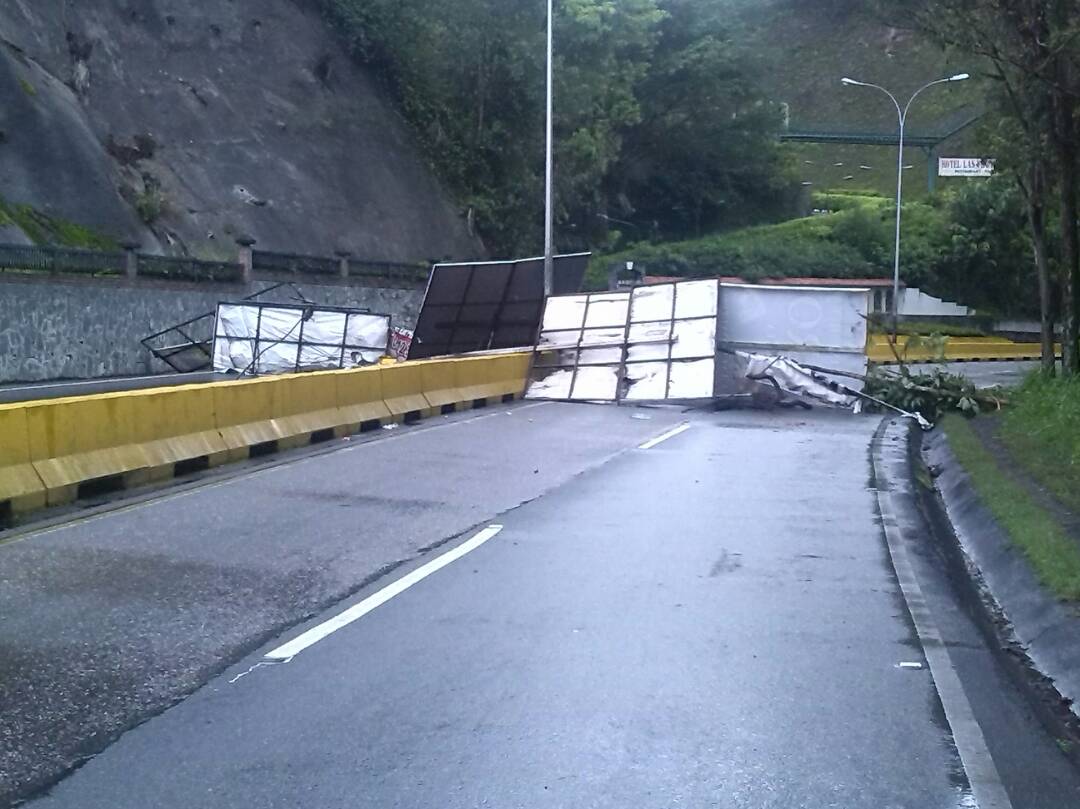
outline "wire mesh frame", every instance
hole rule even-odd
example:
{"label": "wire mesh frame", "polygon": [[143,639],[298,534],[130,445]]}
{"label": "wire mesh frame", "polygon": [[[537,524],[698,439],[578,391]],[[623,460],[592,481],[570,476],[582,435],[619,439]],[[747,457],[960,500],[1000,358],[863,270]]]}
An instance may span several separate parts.
{"label": "wire mesh frame", "polygon": [[[681,282],[651,285],[644,289],[655,289],[665,286],[673,286],[670,317],[635,321],[633,317],[634,291],[626,292],[627,302],[626,320],[623,325],[623,340],[619,343],[583,344],[585,334],[589,331],[588,320],[589,309],[594,299],[621,294],[609,292],[587,293],[583,295],[553,296],[545,300],[529,367],[528,379],[532,380],[535,368],[563,370],[572,368],[572,376],[567,398],[572,400],[580,367],[613,367],[614,362],[581,362],[582,349],[621,347],[621,358],[618,364],[616,395],[614,401],[618,406],[627,399],[624,389],[628,366],[664,361],[666,367],[664,397],[670,396],[671,376],[675,363],[688,363],[715,359],[720,330],[714,327],[713,350],[708,354],[674,357],[676,324],[699,321],[717,321],[719,314],[719,283],[716,284],[717,296],[716,310],[713,314],[693,317],[677,318],[679,286]],[[653,341],[629,341],[632,326],[646,326],[668,324],[668,338],[655,341],[667,343],[667,354],[665,360],[649,359],[632,360],[629,356],[631,345],[643,345]],[[552,299],[585,298],[585,307],[580,326],[570,328],[544,329],[549,304]],[[576,346],[557,346],[545,349],[540,343],[541,338],[545,335],[578,333]],[[543,353],[569,350],[574,350],[574,363],[537,364],[537,357]],[[593,329],[617,328],[613,325],[608,327],[600,326]]]}
{"label": "wire mesh frame", "polygon": [[[708,281],[716,285],[717,295],[716,311],[711,315],[681,318],[675,317],[678,310],[678,297],[680,286],[695,281],[684,281],[638,287],[637,289],[657,289],[667,286],[672,286],[671,314],[669,319],[655,319],[635,321],[633,317],[634,290],[630,294],[630,302],[628,307],[624,356],[624,361],[620,371],[620,379],[626,379],[628,366],[633,365],[660,362],[655,359],[632,360],[629,356],[631,345],[642,344],[630,341],[630,331],[633,326],[669,324],[669,334],[666,358],[665,397],[670,397],[671,389],[671,376],[675,363],[687,363],[715,359],[719,338],[719,327],[714,328],[713,348],[709,354],[674,357],[674,352],[676,341],[675,328],[676,324],[700,321],[719,321],[719,282]],[[625,397],[621,395],[617,401],[621,403]]]}
{"label": "wire mesh frame", "polygon": [[[178,372],[183,373],[203,370],[213,366],[212,344],[215,336],[217,313],[215,309],[140,339],[141,344],[157,358]],[[261,296],[285,287],[291,288],[295,298],[306,303],[309,302],[297,285],[289,281],[273,284],[243,298],[243,303],[253,301]],[[193,367],[177,365],[172,359],[192,351],[197,352],[205,357],[205,362]],[[209,321],[209,336],[202,340],[193,337],[184,330],[203,321]],[[175,346],[155,346],[152,342],[176,332],[188,342]]]}
{"label": "wire mesh frame", "polygon": [[[530,357],[528,379],[532,379],[533,371],[537,368],[560,370],[571,369],[571,378],[568,390],[568,399],[572,399],[577,383],[579,372],[582,367],[617,367],[621,369],[625,361],[625,342],[586,344],[584,339],[587,332],[593,330],[618,328],[619,324],[589,327],[589,312],[594,299],[608,298],[621,293],[597,292],[578,295],[552,296],[545,299],[533,351]],[[580,326],[572,328],[544,330],[543,325],[546,319],[548,304],[552,299],[582,298],[586,299]],[[581,362],[582,350],[609,348],[621,348],[619,363],[607,362]],[[575,353],[573,365],[566,363],[558,363],[551,365],[537,365],[537,355],[549,351],[557,352],[571,350]],[[559,346],[545,350],[539,344],[540,338],[546,334],[577,334],[577,340],[573,346]],[[617,376],[616,394],[614,401],[618,402],[621,372]],[[629,298],[627,294],[627,319],[629,316]],[[624,323],[624,335],[627,324]]]}
{"label": "wire mesh frame", "polygon": [[[259,359],[274,346],[296,346],[296,358],[293,365],[293,372],[300,372],[303,368],[301,361],[305,348],[338,349],[338,368],[345,368],[345,354],[378,351],[385,355],[389,353],[390,337],[392,330],[392,319],[390,315],[372,312],[366,309],[344,307],[252,302],[247,300],[233,303],[225,302],[219,305],[257,308],[255,333],[253,337],[239,337],[219,333],[220,318],[215,318],[213,340],[247,341],[252,344],[252,361],[241,373],[259,375]],[[315,311],[342,314],[346,317],[341,340],[330,342],[304,340],[305,325]],[[347,337],[351,317],[380,317],[386,321],[386,340],[382,344],[372,345],[349,342]],[[300,319],[284,337],[262,339],[263,313],[265,309],[300,311]],[[300,333],[293,339],[292,334],[297,328]]]}

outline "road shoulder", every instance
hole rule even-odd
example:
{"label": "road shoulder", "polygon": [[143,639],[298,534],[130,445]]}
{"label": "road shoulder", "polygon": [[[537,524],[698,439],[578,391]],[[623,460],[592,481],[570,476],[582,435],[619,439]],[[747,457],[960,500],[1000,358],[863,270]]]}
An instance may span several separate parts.
{"label": "road shoulder", "polygon": [[1042,586],[1029,561],[1016,546],[977,491],[970,476],[957,459],[944,433],[939,430],[926,436],[912,430],[909,445],[910,470],[922,508],[947,559],[954,579],[959,583],[984,632],[1000,653],[999,657],[1052,733],[1066,742],[1063,747],[1075,763],[1080,763],[1080,712],[1076,703],[1080,698],[1080,617],[1074,607],[1058,600]]}

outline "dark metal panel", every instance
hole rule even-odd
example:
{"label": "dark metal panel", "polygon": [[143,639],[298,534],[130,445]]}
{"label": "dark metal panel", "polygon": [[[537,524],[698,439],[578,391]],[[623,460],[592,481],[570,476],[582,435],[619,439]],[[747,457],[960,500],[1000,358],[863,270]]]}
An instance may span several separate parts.
{"label": "dark metal panel", "polygon": [[[478,351],[532,346],[538,330],[544,303],[542,259],[526,259],[520,261],[438,264],[434,266],[409,353],[409,360]],[[555,292],[560,295],[578,291],[582,283],[590,254],[576,254],[555,257]]]}

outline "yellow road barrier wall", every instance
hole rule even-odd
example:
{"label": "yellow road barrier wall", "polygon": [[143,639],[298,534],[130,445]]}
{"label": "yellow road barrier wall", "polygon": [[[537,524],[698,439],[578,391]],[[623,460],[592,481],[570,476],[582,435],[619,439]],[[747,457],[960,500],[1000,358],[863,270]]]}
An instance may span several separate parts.
{"label": "yellow road barrier wall", "polygon": [[313,435],[330,431],[339,436],[356,431],[363,423],[391,421],[418,411],[423,416],[445,406],[472,405],[475,401],[522,394],[530,355],[523,354],[441,359],[341,371],[315,372],[0,405],[0,518],[5,508],[16,514],[73,500],[81,483],[118,476],[124,486],[138,485],[174,476],[176,464],[203,458],[209,466],[249,456],[251,447],[271,443],[280,448],[309,443]]}
{"label": "yellow road barrier wall", "polygon": [[394,417],[384,401],[382,367],[374,366],[366,368],[336,372],[335,377],[337,404],[345,425],[353,432],[366,422],[388,420]]}
{"label": "yellow road barrier wall", "polygon": [[28,511],[46,506],[46,487],[32,464],[26,408],[18,404],[0,405],[0,492],[4,493],[0,498],[6,498],[14,511]]}
{"label": "yellow road barrier wall", "polygon": [[[897,350],[905,362],[1002,360],[1038,360],[1042,354],[1039,343],[1017,343],[1001,337],[959,337],[945,338],[943,357],[929,347],[920,346],[906,349],[909,337],[902,335],[897,338]],[[890,347],[888,337],[884,335],[871,335],[868,341],[867,352],[870,361],[878,363],[896,363],[896,358]]]}
{"label": "yellow road barrier wall", "polygon": [[424,361],[420,362],[408,362],[380,367],[382,382],[384,403],[393,416],[398,417],[413,413],[429,415],[434,405],[430,404],[423,393],[423,365],[433,361]]}

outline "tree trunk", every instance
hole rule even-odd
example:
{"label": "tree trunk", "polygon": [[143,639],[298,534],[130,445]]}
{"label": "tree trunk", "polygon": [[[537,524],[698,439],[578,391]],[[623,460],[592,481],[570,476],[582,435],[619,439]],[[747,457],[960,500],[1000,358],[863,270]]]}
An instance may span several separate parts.
{"label": "tree trunk", "polygon": [[1062,256],[1063,272],[1062,301],[1063,341],[1063,373],[1073,375],[1080,373],[1080,356],[1078,342],[1077,294],[1080,289],[1080,236],[1077,225],[1077,193],[1078,189],[1076,131],[1074,116],[1074,103],[1067,93],[1059,90],[1055,93],[1054,114],[1054,138],[1060,176]]}
{"label": "tree trunk", "polygon": [[1051,296],[1051,283],[1046,238],[1045,166],[1040,160],[1032,165],[1027,193],[1028,201],[1028,215],[1031,232],[1038,283],[1040,311],[1041,358],[1043,372],[1052,376],[1056,370],[1056,358]]}

